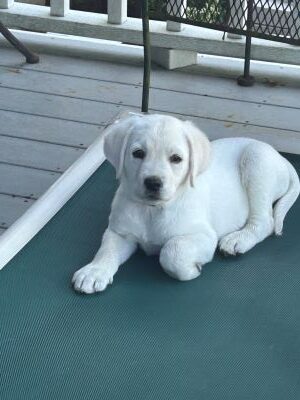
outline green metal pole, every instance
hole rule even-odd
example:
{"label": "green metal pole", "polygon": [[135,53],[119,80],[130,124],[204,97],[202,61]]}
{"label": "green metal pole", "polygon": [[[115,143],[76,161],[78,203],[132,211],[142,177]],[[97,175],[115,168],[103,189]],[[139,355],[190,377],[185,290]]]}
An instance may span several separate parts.
{"label": "green metal pole", "polygon": [[150,84],[151,62],[151,50],[150,43],[149,20],[149,13],[148,0],[142,0],[142,11],[143,31],[143,35],[144,57],[144,69],[143,84],[142,105],[141,110],[146,113],[148,112],[149,104],[149,94]]}
{"label": "green metal pole", "polygon": [[31,64],[38,63],[39,61],[39,56],[32,52],[21,42],[5,27],[1,21],[0,22],[0,32],[13,46],[25,56],[26,60],[26,62]]}

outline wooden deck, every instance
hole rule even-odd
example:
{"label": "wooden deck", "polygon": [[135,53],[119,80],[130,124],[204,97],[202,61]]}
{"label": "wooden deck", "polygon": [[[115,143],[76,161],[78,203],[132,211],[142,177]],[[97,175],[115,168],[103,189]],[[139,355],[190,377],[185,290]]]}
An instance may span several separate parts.
{"label": "wooden deck", "polygon": [[[75,58],[42,54],[40,64],[27,66],[17,52],[7,48],[0,48],[0,233],[6,229],[76,160],[101,132],[105,123],[123,108],[138,110],[141,99],[142,68],[141,63],[127,64],[121,62],[94,61]],[[233,79],[198,74],[191,68],[184,72],[168,71],[155,67],[152,76],[151,111],[167,113],[193,120],[213,139],[226,136],[251,136],[272,143],[282,151],[299,152],[300,129],[299,118],[300,99],[299,90],[295,85],[289,85],[267,80],[247,89],[238,87]]]}

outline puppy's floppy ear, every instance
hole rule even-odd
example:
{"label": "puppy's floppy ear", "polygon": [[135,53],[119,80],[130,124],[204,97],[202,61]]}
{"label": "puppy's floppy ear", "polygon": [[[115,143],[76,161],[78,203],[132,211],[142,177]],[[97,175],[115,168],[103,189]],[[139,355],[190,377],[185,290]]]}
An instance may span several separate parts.
{"label": "puppy's floppy ear", "polygon": [[210,142],[203,132],[199,129],[192,123],[187,120],[184,124],[185,130],[185,134],[187,139],[189,150],[189,177],[191,186],[193,187],[197,176],[206,169],[210,160],[211,148]]}
{"label": "puppy's floppy ear", "polygon": [[128,113],[120,115],[117,120],[108,127],[105,134],[104,143],[104,153],[109,162],[115,167],[116,171],[116,175],[117,179],[121,176],[123,169],[124,162],[126,150],[129,138],[133,128],[136,118],[141,118],[141,114]]}

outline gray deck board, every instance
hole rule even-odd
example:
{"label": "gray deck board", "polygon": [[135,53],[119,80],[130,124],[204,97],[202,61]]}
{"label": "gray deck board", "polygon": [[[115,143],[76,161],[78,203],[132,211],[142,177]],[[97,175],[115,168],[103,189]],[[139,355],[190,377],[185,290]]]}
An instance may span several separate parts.
{"label": "gray deck board", "polygon": [[0,158],[1,162],[15,165],[24,166],[55,172],[62,172],[78,158],[82,154],[84,150],[77,148],[70,147],[21,139],[8,137],[0,136]]}
{"label": "gray deck board", "polygon": [[35,200],[30,199],[26,199],[15,196],[8,195],[4,195],[0,194],[0,227],[5,228],[9,227],[18,218],[33,204]]}
{"label": "gray deck board", "polygon": [[[19,90],[19,100],[13,104],[18,110],[26,112],[35,112],[41,114],[45,113],[44,109],[46,104],[47,110],[51,115],[55,114],[64,118],[79,118],[72,115],[81,107],[86,111],[86,115],[82,112],[83,122],[103,123],[102,116],[106,115],[108,103],[139,108],[141,100],[141,86],[123,84],[112,82],[95,81],[76,77],[70,77],[44,73],[42,75],[33,71],[24,70],[17,74],[7,73],[1,81],[0,94],[3,93],[3,99],[16,98],[15,88]],[[229,98],[220,98],[223,93],[223,87],[218,97],[212,95],[174,91],[151,88],[151,108],[156,111],[170,112],[188,116],[206,118],[229,122],[248,123],[258,126],[272,127],[278,129],[300,130],[298,119],[300,104],[299,96],[293,95],[288,97],[290,102],[289,107],[284,107],[273,99],[273,103],[267,105],[263,96],[260,102]],[[23,100],[37,92],[36,101],[42,100],[38,106],[35,102],[34,107]],[[102,111],[100,115],[95,114],[95,108]],[[0,99],[0,107],[4,107],[3,103]],[[169,100],[172,95],[172,104]]]}
{"label": "gray deck board", "polygon": [[14,195],[35,199],[39,198],[61,175],[61,173],[54,172],[50,172],[42,170],[0,163],[1,194]]}
{"label": "gray deck board", "polygon": [[[142,68],[139,62],[133,65],[106,61],[96,61],[42,54],[40,63],[35,65],[26,65],[15,50],[1,47],[0,72],[0,235],[73,163],[101,132],[105,124],[122,109],[139,110],[142,90]],[[299,115],[300,103],[299,88],[268,81],[247,89],[238,87],[233,79],[204,76],[183,71],[166,71],[154,65],[152,77],[151,107],[154,111],[171,114],[192,120],[205,131],[211,139],[223,136],[248,136],[267,141],[272,137],[273,142],[281,148],[289,151],[291,145],[286,145],[286,134],[292,142],[300,137]]]}
{"label": "gray deck board", "polygon": [[5,135],[15,137],[24,138],[65,145],[86,148],[94,141],[101,131],[103,127],[95,125],[95,126],[79,123],[52,118],[28,114],[17,113],[13,111],[0,111],[0,135]]}
{"label": "gray deck board", "polygon": [[[151,83],[153,88],[213,96],[244,101],[272,104],[284,106],[300,107],[300,100],[298,94],[300,88],[290,84],[278,82],[266,76],[265,81],[257,84],[251,88],[242,88],[237,85],[234,79],[203,75],[178,71],[166,71],[154,65]],[[93,81],[102,81],[123,83],[123,84],[140,86],[142,83],[142,70],[139,65],[133,65],[119,64],[116,69],[116,64],[111,62],[87,61],[79,59],[74,62],[72,58],[66,57],[57,57],[50,55],[43,55],[43,63],[34,65],[25,65],[18,62],[16,56],[16,63],[12,66],[11,62],[6,61],[5,50],[4,51],[4,59],[1,59],[0,66],[9,68],[13,75],[22,74],[24,70],[57,75],[68,77],[77,77],[83,79],[89,79]]]}
{"label": "gray deck board", "polygon": [[55,95],[36,92],[32,88],[32,91],[28,91],[5,88],[0,87],[0,109],[14,111],[27,114],[50,117],[68,121],[83,122],[88,124],[99,125],[103,124],[117,113],[120,108],[119,105],[107,103],[99,103],[94,101]]}

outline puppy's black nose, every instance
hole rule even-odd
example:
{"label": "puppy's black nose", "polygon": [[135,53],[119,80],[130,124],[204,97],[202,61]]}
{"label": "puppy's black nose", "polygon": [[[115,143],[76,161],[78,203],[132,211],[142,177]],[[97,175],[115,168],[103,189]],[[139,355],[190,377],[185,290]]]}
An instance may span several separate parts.
{"label": "puppy's black nose", "polygon": [[148,191],[154,192],[158,192],[161,188],[163,185],[162,181],[159,177],[153,176],[145,178],[144,183],[145,186]]}

